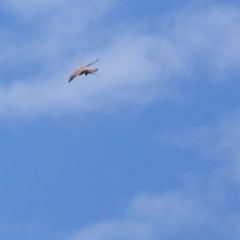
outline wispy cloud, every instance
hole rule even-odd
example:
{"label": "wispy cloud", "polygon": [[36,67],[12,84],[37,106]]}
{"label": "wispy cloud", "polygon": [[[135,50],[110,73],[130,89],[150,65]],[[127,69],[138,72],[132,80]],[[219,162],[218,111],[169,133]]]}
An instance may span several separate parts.
{"label": "wispy cloud", "polygon": [[91,240],[130,239],[153,240],[162,239],[189,239],[196,238],[200,239],[206,237],[209,239],[214,236],[220,239],[224,239],[228,238],[235,239],[231,237],[237,232],[237,222],[232,222],[232,216],[227,214],[224,219],[219,219],[218,214],[222,214],[224,210],[220,213],[221,208],[212,206],[216,205],[215,199],[210,200],[210,196],[205,191],[204,195],[200,195],[200,193],[186,191],[182,189],[179,191],[173,191],[165,194],[153,195],[144,195],[135,197],[123,217],[103,221],[83,228],[70,236],[69,240],[74,240],[87,239]]}
{"label": "wispy cloud", "polygon": [[162,144],[172,145],[173,146],[184,151],[188,151],[197,153],[201,158],[206,158],[215,162],[218,163],[216,169],[217,173],[216,176],[219,175],[222,180],[225,179],[230,185],[235,186],[239,185],[240,181],[239,177],[240,163],[240,118],[238,112],[227,117],[223,117],[207,125],[197,126],[189,128],[182,130],[177,133],[172,133],[168,132],[160,135],[159,138]]}
{"label": "wispy cloud", "polygon": [[73,240],[88,239],[92,240],[129,239],[154,240],[161,239],[210,239],[214,238],[223,239],[238,239],[239,235],[239,212],[234,205],[239,202],[239,144],[240,132],[239,115],[237,114],[226,119],[210,125],[187,130],[181,134],[173,136],[169,139],[174,143],[174,147],[178,146],[186,150],[197,151],[204,156],[215,159],[221,159],[226,162],[220,165],[208,175],[198,172],[198,176],[184,175],[182,184],[179,188],[162,193],[148,194],[144,194],[134,197],[127,207],[122,215],[115,218],[101,221],[88,226],[84,226],[70,236],[67,240]]}
{"label": "wispy cloud", "polygon": [[239,225],[240,215],[236,207],[239,201],[239,157],[240,119],[239,114],[235,114],[224,120],[220,120],[216,123],[189,129],[180,134],[172,135],[168,140],[176,147],[199,152],[202,156],[214,159],[220,159],[226,162],[219,165],[209,175],[199,172],[197,176],[187,176],[184,174],[182,179],[184,180],[179,188],[162,193],[148,194],[144,194],[134,197],[122,216],[96,223],[89,226],[82,227],[79,231],[70,236],[69,240],[77,240],[86,238],[91,240],[130,239],[154,240],[161,239],[212,239],[212,238],[237,240],[239,236]]}
{"label": "wispy cloud", "polygon": [[[1,96],[0,116],[14,115],[18,116],[61,114],[68,112],[77,112],[98,110],[124,102],[133,103],[146,103],[158,97],[175,98],[175,91],[183,83],[199,79],[196,75],[200,72],[206,72],[206,76],[212,80],[222,78],[238,64],[238,55],[240,49],[237,43],[240,37],[238,28],[240,20],[240,13],[239,9],[222,5],[212,7],[197,14],[193,12],[185,16],[184,12],[177,12],[174,17],[165,16],[161,21],[172,19],[166,29],[161,27],[150,33],[145,28],[142,32],[134,21],[128,29],[119,31],[117,23],[112,29],[102,28],[102,24],[115,5],[106,0],[103,4],[99,4],[95,1],[91,2],[97,9],[93,15],[88,12],[93,10],[91,4],[86,7],[87,14],[80,12],[81,6],[67,3],[53,1],[49,4],[42,2],[29,4],[30,11],[38,13],[42,9],[49,9],[55,14],[46,14],[42,22],[36,19],[38,30],[34,29],[32,34],[25,36],[21,32],[14,33],[7,29],[9,36],[22,39],[21,43],[8,42],[2,47],[3,51],[1,61],[6,69],[1,71],[1,78],[6,79],[0,88]],[[72,85],[67,84],[68,75],[78,67],[98,57],[102,58],[99,64],[101,78],[90,77],[79,79]],[[9,8],[21,13],[28,11],[15,1],[11,1],[7,4]],[[26,30],[33,26],[29,21]],[[60,6],[62,10],[51,10]],[[93,31],[91,25],[100,30]],[[11,70],[11,74],[7,73]]]}

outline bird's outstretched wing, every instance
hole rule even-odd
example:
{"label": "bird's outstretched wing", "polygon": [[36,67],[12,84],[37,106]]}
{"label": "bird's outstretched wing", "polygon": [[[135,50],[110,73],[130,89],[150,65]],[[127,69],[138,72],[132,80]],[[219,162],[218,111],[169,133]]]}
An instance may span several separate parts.
{"label": "bird's outstretched wing", "polygon": [[78,76],[79,73],[81,69],[76,70],[70,77],[69,80],[70,83],[76,76]]}
{"label": "bird's outstretched wing", "polygon": [[97,58],[94,62],[90,63],[83,67],[89,67],[90,66],[100,60],[98,59]]}

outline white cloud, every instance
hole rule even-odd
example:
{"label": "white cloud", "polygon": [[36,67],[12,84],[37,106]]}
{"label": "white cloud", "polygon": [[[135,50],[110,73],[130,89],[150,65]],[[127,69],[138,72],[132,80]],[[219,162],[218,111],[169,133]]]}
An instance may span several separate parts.
{"label": "white cloud", "polygon": [[[240,38],[238,27],[240,22],[240,9],[223,6],[214,7],[199,13],[193,12],[185,16],[184,12],[176,13],[167,29],[161,28],[150,34],[139,30],[138,26],[133,24],[127,29],[121,32],[117,29],[109,29],[99,26],[97,22],[106,18],[115,5],[106,1],[103,5],[93,1],[94,6],[98,9],[92,18],[92,8],[88,5],[85,13],[78,13],[80,5],[75,9],[73,5],[54,2],[48,4],[43,2],[39,3],[43,8],[62,6],[62,10],[52,12],[56,14],[45,15],[43,21],[36,20],[39,30],[29,35],[31,42],[19,32],[14,33],[8,30],[9,37],[22,38],[20,43],[11,41],[4,44],[0,62],[4,65],[1,76],[11,83],[0,86],[1,97],[0,116],[16,115],[29,116],[48,114],[62,114],[69,112],[94,111],[116,106],[120,103],[137,103],[144,104],[158,97],[171,99],[177,98],[178,87],[198,78],[196,74],[200,71],[206,71],[206,77],[215,79],[221,77],[238,64],[239,47],[237,43]],[[79,66],[100,57],[99,65],[101,78],[89,77],[78,78],[71,86],[66,83],[69,74]],[[9,1],[10,7],[22,12],[26,11],[15,1]],[[34,11],[39,11],[38,2],[33,4]],[[94,36],[92,26],[100,30],[96,32],[99,36]],[[160,21],[168,21],[170,16],[165,18]],[[6,72],[11,71],[11,75]]]}
{"label": "white cloud", "polygon": [[73,235],[70,239],[73,240],[86,239],[90,240],[94,240],[121,239],[134,239],[132,240],[137,239],[141,240],[148,239],[151,235],[151,231],[147,225],[148,224],[142,224],[141,222],[137,222],[129,220],[125,221],[112,220],[96,224],[92,226],[87,227],[81,230],[74,234]]}
{"label": "white cloud", "polygon": [[[149,43],[152,40],[141,36],[135,35],[126,40],[125,37],[113,43],[109,52],[104,52],[100,55],[103,57],[98,64],[101,70],[101,77],[93,76],[83,77],[78,79],[70,84],[67,83],[70,73],[76,69],[72,68],[61,70],[55,75],[51,76],[43,75],[32,81],[20,82],[22,81],[15,81],[10,85],[1,88],[1,102],[0,115],[11,114],[31,114],[50,112],[55,113],[59,112],[71,111],[75,109],[91,111],[96,109],[105,104],[110,105],[109,99],[116,101],[128,98],[128,100],[134,101],[138,91],[144,86],[146,90],[145,94],[147,95],[147,85],[152,78],[148,79],[149,75],[153,77],[156,70],[144,59],[149,50]],[[110,59],[118,56],[120,52],[126,52],[127,58],[131,59],[128,64],[122,59],[111,62]],[[131,50],[127,43],[132,44]],[[102,96],[106,94],[106,99]],[[106,58],[107,62],[103,63]],[[77,63],[74,68],[77,68]],[[134,90],[136,93],[134,96]]]}
{"label": "white cloud", "polygon": [[180,191],[174,191],[166,194],[152,195],[142,195],[134,198],[128,209],[126,214],[122,217],[103,221],[89,226],[83,227],[75,233],[71,234],[68,240],[75,240],[86,239],[91,240],[130,239],[142,240],[177,239],[201,239],[205,236],[205,239],[211,239],[211,237],[220,237],[217,239],[234,239],[232,238],[237,232],[237,221],[233,223],[231,214],[226,214],[224,219],[219,218],[219,214],[223,214],[224,210],[222,211],[215,206],[217,201],[215,202],[216,199],[210,199],[210,195],[205,191],[203,196],[198,192],[192,192],[181,189]]}

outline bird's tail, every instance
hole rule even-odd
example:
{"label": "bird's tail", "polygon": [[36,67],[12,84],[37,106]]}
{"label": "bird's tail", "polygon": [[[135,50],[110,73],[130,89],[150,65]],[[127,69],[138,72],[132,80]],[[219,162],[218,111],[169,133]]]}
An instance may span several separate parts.
{"label": "bird's tail", "polygon": [[95,73],[92,74],[99,77],[100,77],[102,76]]}

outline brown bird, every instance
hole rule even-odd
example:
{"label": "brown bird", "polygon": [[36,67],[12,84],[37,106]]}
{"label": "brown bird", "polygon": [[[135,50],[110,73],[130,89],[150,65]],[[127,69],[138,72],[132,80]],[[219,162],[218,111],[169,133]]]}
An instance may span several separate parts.
{"label": "brown bird", "polygon": [[100,59],[95,60],[95,61],[84,66],[75,71],[70,77],[68,82],[70,82],[76,77],[79,75],[85,74],[87,76],[89,74],[94,74],[97,70],[98,72],[98,68],[90,69],[88,69],[88,67],[97,62]]}

